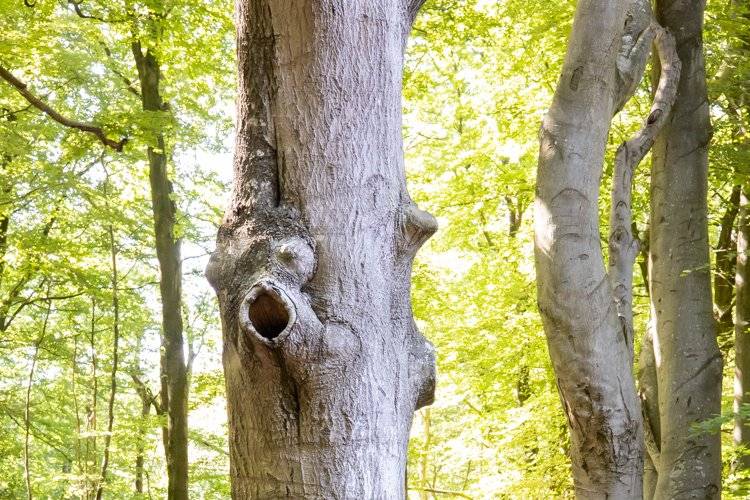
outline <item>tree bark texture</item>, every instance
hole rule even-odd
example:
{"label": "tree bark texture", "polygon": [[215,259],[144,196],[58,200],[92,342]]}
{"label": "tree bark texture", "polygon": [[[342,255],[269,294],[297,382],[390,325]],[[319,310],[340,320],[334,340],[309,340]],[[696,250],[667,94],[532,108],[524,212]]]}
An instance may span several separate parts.
{"label": "tree bark texture", "polygon": [[[627,327],[633,263],[637,248],[633,241],[628,217],[632,167],[627,154],[649,148],[637,138],[621,147],[619,185],[615,188],[612,217],[615,224],[610,240],[620,258],[608,277],[600,245],[598,197],[608,134],[613,115],[629,99],[640,80],[654,35],[648,2],[620,2],[601,0],[579,0],[563,70],[552,104],[542,126],[535,209],[535,252],[538,282],[538,300],[563,406],[567,415],[571,439],[571,455],[576,494],[580,498],[640,498],[643,468],[643,437],[640,409],[632,374],[632,328]],[[651,115],[645,127],[651,126]]]}
{"label": "tree bark texture", "polygon": [[722,359],[718,349],[712,306],[707,215],[707,150],[711,135],[702,42],[704,1],[661,0],[656,2],[657,20],[675,35],[682,71],[672,115],[657,139],[653,155],[651,195],[650,254],[651,313],[654,324],[653,343],[659,398],[660,445],[655,498],[719,498],[721,476],[720,436],[695,433],[692,425],[720,414]]}
{"label": "tree bark texture", "polygon": [[[739,412],[744,405],[750,404],[750,298],[748,256],[750,249],[750,186],[746,182],[742,188],[737,236],[737,272],[735,280],[736,288],[735,327],[735,362],[734,395],[734,408],[735,414],[734,439],[735,445],[750,447],[750,422],[746,419],[740,417]],[[750,468],[750,455],[744,454],[737,465],[742,468]]]}
{"label": "tree bark texture", "polygon": [[[165,440],[165,451],[168,473],[168,498],[178,500],[188,498],[188,433],[187,410],[188,390],[187,369],[184,350],[182,311],[182,278],[180,240],[175,237],[176,207],[172,198],[172,184],[169,179],[164,134],[156,132],[154,144],[148,147],[149,175],[151,190],[157,256],[160,272],[160,291],[162,311],[161,388],[162,407],[168,416]],[[143,110],[155,112],[163,111],[163,104],[160,92],[160,74],[159,63],[151,49],[142,50],[140,43],[134,42],[132,49],[136,62],[141,88]]]}
{"label": "tree bark texture", "polygon": [[410,271],[415,252],[436,229],[436,219],[415,207],[406,190],[401,133],[401,96],[403,51],[413,18],[422,2],[401,0],[238,0],[236,13],[239,79],[234,191],[206,274],[219,297],[224,335],[223,359],[227,388],[232,494],[234,498],[404,498],[406,444],[414,410],[432,402],[435,381],[433,348],[416,329],[410,306]]}

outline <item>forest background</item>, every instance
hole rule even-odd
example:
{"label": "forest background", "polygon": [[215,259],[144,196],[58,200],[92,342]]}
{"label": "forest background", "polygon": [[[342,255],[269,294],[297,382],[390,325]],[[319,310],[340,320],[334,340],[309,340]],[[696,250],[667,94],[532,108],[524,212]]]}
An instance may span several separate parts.
{"label": "forest background", "polygon": [[[182,241],[182,312],[187,356],[190,498],[226,498],[230,495],[219,317],[214,295],[203,275],[230,188],[234,86],[234,33],[231,2],[192,0],[100,1],[0,0],[0,65],[61,116],[99,124],[109,140],[128,140],[118,151],[90,134],[60,124],[34,107],[6,80],[0,85],[0,498],[94,498],[100,490],[110,498],[163,498],[167,487],[159,393],[161,313],[149,170],[154,154],[164,156],[176,211],[174,232]],[[410,190],[416,202],[438,218],[440,229],[417,256],[412,294],[419,329],[436,345],[439,377],[436,403],[418,412],[413,426],[408,469],[409,494],[417,498],[546,498],[571,496],[566,429],[536,304],[531,217],[539,128],[559,75],[576,2],[535,0],[428,0],[418,17],[407,49],[404,85],[404,143]],[[704,34],[714,135],[710,151],[709,198],[715,305],[725,366],[723,414],[695,432],[723,432],[726,497],[746,498],[747,473],[732,466],[744,451],[732,445],[733,287],[739,185],[747,182],[750,81],[750,58],[737,48],[750,40],[749,3],[709,0]],[[648,78],[634,98],[614,120],[602,189],[607,192],[615,148],[636,130],[651,104]],[[161,74],[161,106],[145,107],[133,45],[138,42],[140,54],[155,54]],[[648,225],[648,167],[641,167],[635,175],[634,220],[642,241]],[[635,306],[637,341],[645,330],[649,305],[641,267],[636,265]],[[602,234],[606,234],[608,207],[601,206]]]}

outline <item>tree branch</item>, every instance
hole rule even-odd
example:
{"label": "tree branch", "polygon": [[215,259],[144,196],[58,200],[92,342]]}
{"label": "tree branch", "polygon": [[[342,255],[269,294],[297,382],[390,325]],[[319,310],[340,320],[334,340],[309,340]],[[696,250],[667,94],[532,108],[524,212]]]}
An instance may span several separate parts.
{"label": "tree branch", "polygon": [[436,495],[457,496],[463,498],[472,499],[472,497],[464,493],[459,491],[445,490],[431,488],[409,487],[408,490],[424,492],[428,493],[432,493]]}
{"label": "tree branch", "polygon": [[416,17],[420,9],[425,2],[425,0],[405,0],[406,4],[407,18],[408,26],[409,30],[413,24]]}
{"label": "tree branch", "polygon": [[143,382],[135,372],[131,372],[130,375],[136,387],[136,391],[143,400],[148,400],[153,407],[157,415],[162,415],[164,412],[162,408],[157,399],[157,395],[154,395],[150,388]]}
{"label": "tree branch", "polygon": [[652,146],[658,133],[667,120],[676,97],[681,65],[676,49],[674,37],[666,30],[653,21],[650,28],[655,34],[654,44],[658,54],[661,68],[660,78],[650,112],[642,127],[633,138],[622,144],[617,150],[613,175],[612,198],[610,220],[609,251],[609,275],[619,316],[623,325],[623,329],[632,359],[633,351],[632,276],[634,263],[639,250],[639,245],[632,232],[632,184],[634,171]]}
{"label": "tree branch", "polygon": [[89,19],[99,21],[105,23],[117,23],[124,22],[126,19],[108,19],[101,17],[85,13],[81,10],[80,6],[83,2],[83,0],[68,0],[68,4],[73,6],[73,8],[77,16],[84,19]]}
{"label": "tree branch", "polygon": [[29,91],[26,84],[19,80],[11,73],[7,69],[0,65],[0,77],[15,87],[22,96],[32,105],[46,114],[55,121],[64,126],[92,134],[98,138],[100,142],[116,151],[122,151],[123,147],[127,141],[127,138],[123,138],[119,142],[108,138],[102,128],[92,123],[78,121],[67,118],[59,113]]}

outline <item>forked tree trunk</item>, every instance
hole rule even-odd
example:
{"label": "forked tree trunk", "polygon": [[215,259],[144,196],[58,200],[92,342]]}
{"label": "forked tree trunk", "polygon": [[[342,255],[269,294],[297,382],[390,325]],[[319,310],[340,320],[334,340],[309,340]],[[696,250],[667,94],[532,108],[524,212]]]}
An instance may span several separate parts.
{"label": "forked tree trunk", "polygon": [[576,494],[580,498],[636,498],[640,495],[642,466],[642,434],[640,412],[632,378],[630,347],[616,309],[600,246],[598,195],[610,123],[616,108],[617,70],[616,65],[626,13],[625,3],[603,0],[581,0],[578,5],[564,66],[552,105],[542,125],[535,209],[535,249],[538,283],[538,300],[561,398],[568,420],[571,437],[571,455]]}
{"label": "forked tree trunk", "polygon": [[675,35],[682,71],[672,116],[654,145],[652,173],[650,238],[651,306],[654,324],[654,345],[659,401],[660,444],[656,498],[719,498],[721,476],[720,435],[702,434],[694,432],[693,424],[720,415],[722,358],[717,346],[715,322],[712,311],[707,212],[707,154],[711,133],[705,74],[702,39],[704,1],[679,2],[672,0],[658,0],[656,11],[658,20]]}
{"label": "forked tree trunk", "polygon": [[[633,172],[654,142],[655,137],[669,115],[680,70],[672,36],[653,22],[648,1],[618,2],[602,0],[580,0],[578,6],[563,70],[551,107],[542,125],[535,216],[535,249],[538,283],[538,299],[558,386],[569,425],[574,479],[577,498],[640,498],[642,494],[643,436],[641,412],[632,374],[633,350],[632,275],[639,244],[633,234],[631,195]],[[605,269],[599,238],[599,192],[606,145],[612,116],[630,98],[642,76],[652,41],[660,54],[663,71],[650,113],[639,132],[617,150],[613,175],[609,244],[609,272]]]}
{"label": "forked tree trunk", "polygon": [[414,410],[432,401],[434,385],[434,357],[431,345],[416,331],[409,298],[411,263],[418,248],[436,229],[435,219],[412,204],[406,189],[401,133],[402,50],[421,0],[238,0],[237,7],[239,86],[233,198],[222,225],[207,273],[220,301],[224,339],[223,359],[227,388],[232,494],[234,498],[403,498],[407,440]]}

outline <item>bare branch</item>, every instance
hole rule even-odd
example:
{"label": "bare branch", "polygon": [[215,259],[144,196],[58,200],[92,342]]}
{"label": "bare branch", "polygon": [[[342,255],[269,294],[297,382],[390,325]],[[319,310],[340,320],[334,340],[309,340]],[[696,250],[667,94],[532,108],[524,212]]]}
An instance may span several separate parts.
{"label": "bare branch", "polygon": [[658,133],[668,118],[676,96],[681,66],[676,50],[674,36],[653,21],[650,28],[655,33],[654,44],[659,57],[661,68],[660,79],[649,114],[640,130],[629,140],[621,145],[617,150],[613,175],[612,198],[610,220],[609,251],[609,275],[619,316],[623,325],[623,331],[630,349],[631,357],[633,353],[632,272],[639,249],[638,240],[634,237],[632,229],[632,183],[634,171],[652,146]]}
{"label": "bare branch", "polygon": [[127,141],[127,137],[117,141],[108,138],[102,128],[92,123],[78,121],[70,119],[62,115],[48,105],[28,90],[27,85],[18,79],[4,67],[0,65],[0,77],[15,87],[22,96],[32,105],[46,114],[55,121],[64,126],[92,134],[98,138],[100,142],[118,152],[122,150]]}
{"label": "bare branch", "polygon": [[136,390],[140,397],[145,400],[148,400],[155,410],[158,416],[164,413],[162,408],[158,400],[158,394],[154,395],[150,388],[140,379],[137,373],[132,372],[128,374],[130,374],[131,378],[136,386]]}
{"label": "bare branch", "polygon": [[441,495],[465,498],[471,499],[472,497],[462,492],[458,491],[437,489],[431,488],[409,487],[408,490],[424,492],[429,493],[436,495]]}
{"label": "bare branch", "polygon": [[98,21],[106,23],[115,23],[124,22],[126,19],[109,19],[85,13],[81,10],[80,6],[83,2],[83,0],[68,0],[68,4],[73,6],[73,8],[77,16],[84,19],[89,19]]}
{"label": "bare branch", "polygon": [[112,61],[113,65],[110,69],[113,73],[119,77],[125,84],[128,91],[136,96],[140,99],[141,95],[138,85],[133,81],[114,67],[115,61],[109,48],[104,42],[99,42],[108,58]]}

